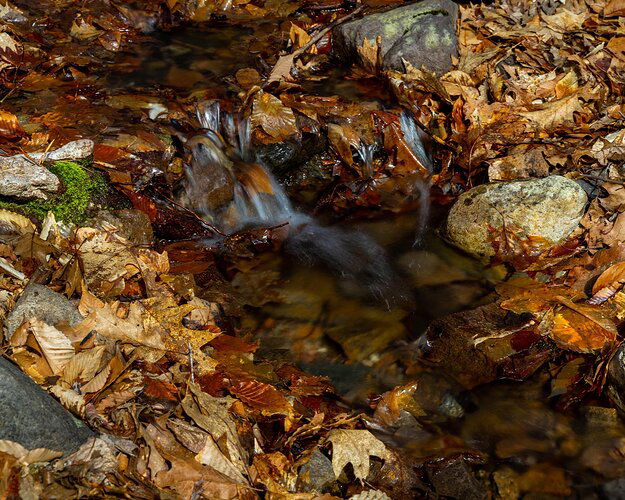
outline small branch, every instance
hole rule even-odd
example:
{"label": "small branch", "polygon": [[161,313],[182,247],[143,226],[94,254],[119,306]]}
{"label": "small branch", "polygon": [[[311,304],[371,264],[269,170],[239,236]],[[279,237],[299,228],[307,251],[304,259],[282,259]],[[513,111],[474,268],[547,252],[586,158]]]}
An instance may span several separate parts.
{"label": "small branch", "polygon": [[333,22],[325,28],[320,31],[315,35],[303,46],[293,52],[293,53],[279,57],[268,78],[266,84],[268,84],[282,80],[288,76],[296,60],[312,46],[322,39],[325,35],[335,27],[351,19],[364,10],[365,6],[361,5],[351,13]]}
{"label": "small branch", "polygon": [[621,185],[625,185],[625,181],[623,181],[608,179],[602,177],[589,174],[581,174],[581,177],[599,181],[608,183]]}

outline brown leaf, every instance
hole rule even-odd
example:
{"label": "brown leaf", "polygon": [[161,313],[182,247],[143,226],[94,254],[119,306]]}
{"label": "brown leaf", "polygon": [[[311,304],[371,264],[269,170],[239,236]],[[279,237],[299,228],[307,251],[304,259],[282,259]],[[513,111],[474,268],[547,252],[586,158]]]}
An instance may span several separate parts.
{"label": "brown leaf", "polygon": [[278,141],[283,141],[290,137],[299,133],[296,123],[296,118],[291,108],[284,106],[280,100],[271,94],[261,91],[256,94],[254,101],[251,120],[254,127],[260,127],[266,133]]}
{"label": "brown leaf", "polygon": [[271,385],[252,380],[248,381],[240,382],[231,389],[234,394],[245,403],[254,408],[269,414],[282,413],[288,413],[290,409],[290,405],[284,396],[276,388]]}
{"label": "brown leaf", "polygon": [[531,127],[538,130],[553,130],[563,126],[570,126],[574,124],[574,113],[583,111],[582,105],[577,95],[573,95],[557,100],[544,104],[540,109],[533,111],[521,112],[518,114],[529,120]]}
{"label": "brown leaf", "polygon": [[236,77],[237,82],[243,89],[247,90],[251,88],[256,85],[259,85],[261,80],[260,74],[255,69],[251,68],[242,68],[236,72],[235,79]]}
{"label": "brown leaf", "polygon": [[594,284],[592,290],[593,295],[595,295],[605,288],[614,286],[615,285],[622,286],[625,281],[625,261],[612,265],[601,274]]}
{"label": "brown leaf", "polygon": [[592,320],[588,317],[570,309],[562,309],[554,315],[554,324],[549,334],[550,337],[563,348],[583,353],[590,353],[601,349],[616,340],[616,332],[615,327],[609,330],[600,325],[598,321]]}
{"label": "brown leaf", "polygon": [[358,47],[357,50],[362,64],[365,69],[374,75],[378,73],[381,66],[381,51],[380,47],[382,38],[379,35],[375,41],[370,41],[365,37],[363,41],[362,47]]}
{"label": "brown leaf", "polygon": [[34,319],[29,322],[30,325],[29,330],[34,336],[41,349],[42,353],[48,362],[53,373],[57,375],[62,373],[64,366],[75,356],[75,350],[70,341],[62,332],[38,319]]}
{"label": "brown leaf", "polygon": [[11,139],[14,138],[25,136],[26,134],[20,124],[18,119],[16,115],[4,110],[0,110],[0,136]]}
{"label": "brown leaf", "polygon": [[625,0],[611,0],[605,5],[603,13],[605,17],[609,17],[620,16],[625,15]]}
{"label": "brown leaf", "polygon": [[369,462],[372,455],[383,460],[389,459],[390,454],[383,443],[367,430],[351,430],[333,429],[328,435],[327,439],[331,442],[333,447],[332,458],[332,464],[335,477],[338,478],[347,464],[351,463],[353,467],[355,477],[363,482],[367,478],[370,466]]}

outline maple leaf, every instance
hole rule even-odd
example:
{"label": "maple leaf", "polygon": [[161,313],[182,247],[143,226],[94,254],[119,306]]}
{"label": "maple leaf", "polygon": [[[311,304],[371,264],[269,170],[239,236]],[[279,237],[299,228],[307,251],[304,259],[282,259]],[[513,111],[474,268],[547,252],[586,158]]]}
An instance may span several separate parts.
{"label": "maple leaf", "polygon": [[333,429],[328,433],[327,440],[331,442],[333,447],[332,458],[332,464],[335,477],[338,478],[347,464],[351,463],[353,467],[355,477],[363,482],[369,474],[370,462],[370,457],[374,456],[384,460],[389,458],[390,454],[386,447],[383,443],[367,430],[351,430]]}
{"label": "maple leaf", "polygon": [[357,51],[363,66],[366,70],[375,75],[379,72],[381,65],[381,45],[382,37],[378,36],[376,40],[370,42],[365,36],[362,46],[357,48]]}
{"label": "maple leaf", "polygon": [[282,141],[294,135],[298,135],[299,133],[296,123],[296,118],[291,108],[284,106],[280,99],[266,92],[259,91],[254,98],[253,109],[251,118],[253,126],[262,128],[263,131],[276,140]]}

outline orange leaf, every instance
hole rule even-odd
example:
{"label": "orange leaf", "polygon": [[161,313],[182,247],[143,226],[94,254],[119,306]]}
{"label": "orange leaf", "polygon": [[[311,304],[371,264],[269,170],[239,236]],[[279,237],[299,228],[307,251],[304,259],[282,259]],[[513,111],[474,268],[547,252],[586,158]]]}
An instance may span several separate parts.
{"label": "orange leaf", "polygon": [[589,353],[599,350],[616,339],[616,332],[608,331],[597,323],[580,314],[575,311],[568,309],[563,309],[554,316],[554,325],[549,335],[558,344],[563,348],[583,353]]}
{"label": "orange leaf", "polygon": [[256,94],[254,101],[252,115],[252,124],[256,127],[260,127],[266,133],[275,139],[281,141],[299,133],[296,124],[296,119],[292,109],[283,105],[279,98],[265,92],[261,91]]}
{"label": "orange leaf", "polygon": [[604,302],[614,295],[622,286],[625,282],[625,261],[614,264],[611,266],[601,274],[593,286],[592,290],[593,296],[588,303],[595,304],[600,304]]}
{"label": "orange leaf", "polygon": [[19,123],[17,116],[7,111],[0,110],[0,136],[8,138],[12,138],[21,137],[27,134],[25,132]]}
{"label": "orange leaf", "polygon": [[604,16],[609,17],[625,15],[625,0],[610,0],[604,8]]}
{"label": "orange leaf", "polygon": [[255,381],[246,381],[237,383],[232,389],[232,392],[242,401],[253,408],[272,414],[275,413],[288,413],[290,405],[284,396],[276,388],[271,385]]}

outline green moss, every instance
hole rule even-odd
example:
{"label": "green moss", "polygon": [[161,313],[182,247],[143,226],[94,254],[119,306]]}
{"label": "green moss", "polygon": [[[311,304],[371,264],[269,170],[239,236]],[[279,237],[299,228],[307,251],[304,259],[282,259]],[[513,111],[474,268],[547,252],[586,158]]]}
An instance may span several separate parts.
{"label": "green moss", "polygon": [[52,196],[47,200],[36,200],[25,203],[19,203],[0,198],[0,208],[18,211],[28,216],[34,217],[40,220],[44,218],[49,211],[53,212],[57,220],[62,220],[66,222],[81,223],[87,218],[87,209],[91,200],[95,197],[102,196],[107,192],[107,183],[100,174],[90,172],[85,169],[85,165],[68,161],[59,161],[47,168],[60,179],[64,187],[64,191],[58,195]]}

